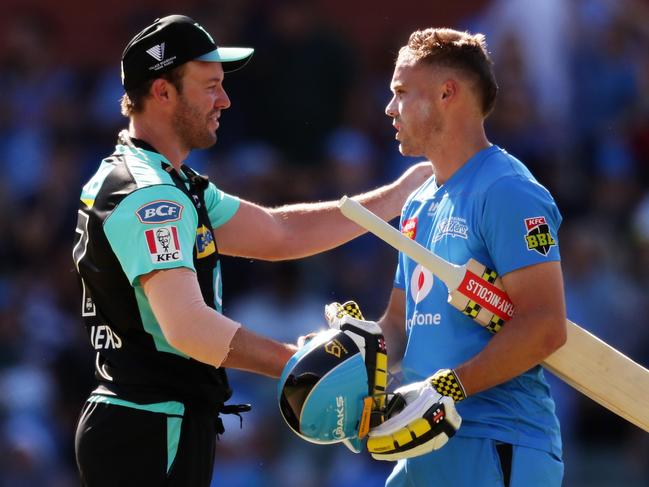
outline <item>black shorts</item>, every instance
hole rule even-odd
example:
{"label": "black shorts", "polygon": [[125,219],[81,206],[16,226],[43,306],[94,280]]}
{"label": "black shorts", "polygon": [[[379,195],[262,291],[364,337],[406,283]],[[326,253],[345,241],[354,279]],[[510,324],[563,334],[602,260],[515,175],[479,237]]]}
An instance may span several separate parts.
{"label": "black shorts", "polygon": [[81,477],[82,485],[87,487],[176,486],[209,487],[213,470],[218,415],[214,413],[209,415],[187,409],[182,403],[173,401],[149,404],[137,404],[93,394],[83,407],[76,430],[75,445],[77,463]]}

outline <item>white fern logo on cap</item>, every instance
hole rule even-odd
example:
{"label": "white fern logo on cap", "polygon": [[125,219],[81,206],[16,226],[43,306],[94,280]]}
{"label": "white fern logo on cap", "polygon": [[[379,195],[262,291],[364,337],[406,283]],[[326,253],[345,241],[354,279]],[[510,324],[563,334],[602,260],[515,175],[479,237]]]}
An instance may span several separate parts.
{"label": "white fern logo on cap", "polygon": [[164,57],[165,44],[164,42],[162,43],[154,46],[146,51],[151,56],[158,61],[162,61]]}

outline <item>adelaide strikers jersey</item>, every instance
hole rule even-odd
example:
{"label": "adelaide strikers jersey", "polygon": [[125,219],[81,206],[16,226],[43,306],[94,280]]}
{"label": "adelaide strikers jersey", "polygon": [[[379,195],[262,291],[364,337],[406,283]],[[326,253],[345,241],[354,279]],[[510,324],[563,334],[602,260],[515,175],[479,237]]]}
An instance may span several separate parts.
{"label": "adelaide strikers jersey", "polygon": [[[442,258],[455,264],[465,264],[471,257],[502,275],[526,266],[560,259],[557,234],[561,216],[549,192],[539,184],[521,162],[497,146],[492,146],[477,153],[441,186],[432,178],[410,196],[404,207],[400,223],[402,232]],[[444,283],[400,252],[394,287],[405,290],[407,343],[402,365],[405,382],[421,381],[439,369],[456,367],[481,351],[492,337],[488,331],[447,303],[448,291]],[[541,367],[537,366],[508,382],[469,397],[456,406],[463,420],[458,436],[484,437],[561,454],[561,437],[553,401]]]}
{"label": "adelaide strikers jersey", "polygon": [[240,200],[223,192],[184,165],[182,173],[176,172],[165,158],[146,143],[131,139],[123,132],[113,155],[103,160],[96,173],[82,189],[73,256],[80,278],[82,293],[82,314],[92,346],[97,353],[95,374],[104,390],[134,401],[173,397],[182,400],[197,399],[199,403],[221,405],[231,394],[224,370],[196,361],[171,346],[165,338],[139,282],[139,277],[156,270],[186,267],[195,271],[206,304],[221,312],[221,278],[217,247],[212,230],[228,221],[238,209]]}

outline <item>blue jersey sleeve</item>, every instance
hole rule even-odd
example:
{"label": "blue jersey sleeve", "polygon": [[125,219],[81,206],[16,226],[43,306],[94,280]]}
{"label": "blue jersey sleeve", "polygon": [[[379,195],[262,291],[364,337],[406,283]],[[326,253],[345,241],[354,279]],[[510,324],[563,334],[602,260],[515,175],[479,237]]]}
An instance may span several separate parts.
{"label": "blue jersey sleeve", "polygon": [[552,197],[546,188],[534,181],[514,176],[500,179],[491,185],[485,197],[481,226],[486,246],[498,273],[503,275],[520,268],[544,262],[560,260],[559,245],[557,233],[562,218]]}

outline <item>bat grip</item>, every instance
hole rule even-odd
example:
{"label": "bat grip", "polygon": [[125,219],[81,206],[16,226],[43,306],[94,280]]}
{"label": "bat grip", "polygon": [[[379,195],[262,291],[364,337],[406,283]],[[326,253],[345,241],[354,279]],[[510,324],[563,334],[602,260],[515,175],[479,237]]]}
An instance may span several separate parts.
{"label": "bat grip", "polygon": [[407,237],[389,224],[351,198],[343,196],[337,205],[345,217],[353,221],[412,259],[427,268],[445,283],[450,292],[456,289],[461,283],[466,271],[466,267],[453,264],[435,255],[417,242]]}

